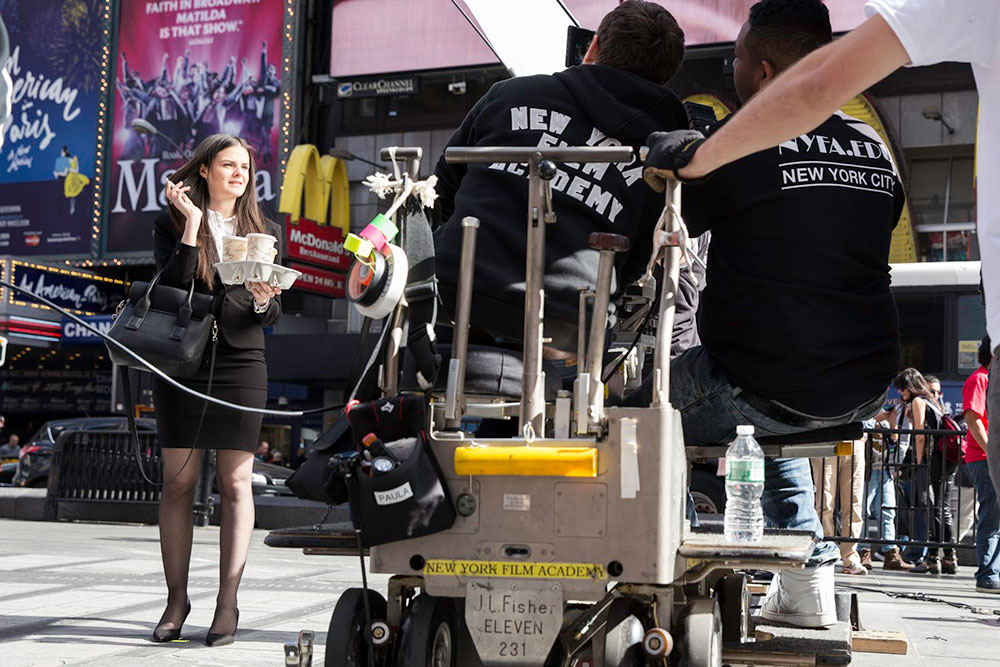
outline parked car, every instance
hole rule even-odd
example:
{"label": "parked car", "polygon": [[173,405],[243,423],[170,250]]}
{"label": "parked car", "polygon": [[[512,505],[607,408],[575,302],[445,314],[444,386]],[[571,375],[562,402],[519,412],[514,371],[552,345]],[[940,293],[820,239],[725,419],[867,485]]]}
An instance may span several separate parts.
{"label": "parked car", "polygon": [[4,486],[11,485],[19,463],[15,460],[6,460],[0,463],[0,486]]}
{"label": "parked car", "polygon": [[[13,480],[14,486],[41,487],[47,486],[56,439],[65,431],[105,431],[128,432],[128,421],[126,417],[100,417],[57,420],[46,422],[32,438],[24,445]],[[292,495],[283,482],[293,471],[283,467],[259,462],[255,458],[251,478],[254,495]],[[154,419],[140,418],[135,420],[139,432],[156,432],[156,423]]]}
{"label": "parked car", "polygon": [[293,472],[290,468],[261,462],[255,459],[251,479],[254,495],[294,495],[290,489],[284,483]]}
{"label": "parked car", "polygon": [[[56,440],[62,432],[78,430],[87,431],[114,431],[125,432],[129,429],[126,417],[98,417],[96,418],[79,418],[47,421],[22,447],[22,452],[13,481],[15,486],[38,487],[47,486]],[[153,419],[136,419],[137,429],[143,432],[155,431],[157,427]]]}

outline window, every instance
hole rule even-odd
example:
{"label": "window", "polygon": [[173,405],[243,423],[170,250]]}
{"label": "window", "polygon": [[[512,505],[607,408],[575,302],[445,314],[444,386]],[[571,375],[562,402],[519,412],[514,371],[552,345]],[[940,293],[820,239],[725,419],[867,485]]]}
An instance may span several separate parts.
{"label": "window", "polygon": [[896,293],[895,297],[900,319],[900,335],[902,350],[902,367],[915,367],[924,374],[943,375],[946,368],[944,350],[944,342],[946,338],[946,301],[944,295],[932,295],[925,292],[904,294]]}
{"label": "window", "polygon": [[924,261],[959,261],[980,259],[975,229],[975,194],[973,184],[974,160],[970,147],[960,147],[957,151],[944,155],[916,150],[910,151],[908,194],[918,238],[920,259]]}
{"label": "window", "polygon": [[977,294],[972,295],[962,295],[957,297],[957,336],[958,370],[963,376],[978,368],[978,350],[979,344],[986,331],[986,322],[984,308],[981,296]]}

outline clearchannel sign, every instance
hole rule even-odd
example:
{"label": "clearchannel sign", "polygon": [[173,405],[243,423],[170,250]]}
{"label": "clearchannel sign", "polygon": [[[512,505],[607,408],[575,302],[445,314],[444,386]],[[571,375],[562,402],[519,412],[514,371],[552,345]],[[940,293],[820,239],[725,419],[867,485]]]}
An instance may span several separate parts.
{"label": "clearchannel sign", "polygon": [[341,81],[336,84],[338,98],[363,98],[396,95],[406,95],[419,93],[419,78],[414,76],[408,77],[384,77],[376,79]]}

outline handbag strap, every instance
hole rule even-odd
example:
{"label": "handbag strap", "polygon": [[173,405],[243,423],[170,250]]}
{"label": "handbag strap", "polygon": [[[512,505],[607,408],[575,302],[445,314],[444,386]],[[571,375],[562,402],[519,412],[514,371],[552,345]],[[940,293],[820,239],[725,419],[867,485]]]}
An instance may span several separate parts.
{"label": "handbag strap", "polygon": [[[133,445],[134,453],[141,474],[145,481],[154,486],[161,487],[175,480],[181,473],[189,462],[197,445],[203,425],[209,401],[204,401],[195,437],[184,463],[178,471],[168,480],[161,483],[155,482],[147,475],[142,460],[134,412],[135,412],[130,380],[127,367],[119,366],[120,370],[127,409],[126,414]],[[218,336],[217,325],[213,322],[212,341],[209,374],[206,395],[211,396],[216,358],[217,340]]]}
{"label": "handbag strap", "polygon": [[[136,304],[133,315],[126,324],[127,329],[138,330],[149,311],[153,289],[156,287],[165,269],[162,269],[153,276],[145,291]],[[177,311],[177,327],[172,337],[183,335],[183,330],[189,325],[193,312],[194,279],[189,286],[186,300]],[[119,308],[124,305],[124,300]]]}
{"label": "handbag strap", "polygon": [[[151,304],[151,295],[154,288],[158,283],[165,269],[160,269],[153,277],[148,284],[146,290],[136,304],[135,311],[135,315],[140,318],[145,317]],[[192,285],[193,288],[193,280]]]}

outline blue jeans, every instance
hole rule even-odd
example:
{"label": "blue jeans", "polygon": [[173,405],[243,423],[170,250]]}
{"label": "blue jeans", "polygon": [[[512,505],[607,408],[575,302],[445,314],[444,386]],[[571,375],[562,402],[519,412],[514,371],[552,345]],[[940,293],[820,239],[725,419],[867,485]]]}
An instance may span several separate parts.
{"label": "blue jeans", "polygon": [[976,552],[978,569],[975,575],[977,584],[982,584],[988,581],[1000,583],[1000,509],[991,479],[987,460],[967,463],[967,471],[973,482],[979,500],[978,522],[976,528]]}
{"label": "blue jeans", "polygon": [[[866,494],[865,514],[869,519],[874,518],[880,523],[879,538],[885,540],[895,540],[896,535],[895,526],[895,514],[896,498],[895,487],[891,471],[884,468],[871,471]],[[896,544],[886,544],[880,547],[881,552],[886,553],[894,551]],[[861,543],[859,549],[870,549],[870,545],[866,543]],[[864,530],[864,536],[868,535],[867,521]]]}
{"label": "blue jeans", "polygon": [[[737,425],[754,424],[756,435],[787,434],[804,430],[777,421],[759,412],[739,397],[740,390],[732,385],[702,347],[694,347],[671,361],[670,403],[681,413],[685,442],[690,445],[726,443],[735,438]],[[762,507],[767,526],[775,528],[811,531],[819,540],[807,565],[814,566],[837,560],[838,550],[835,544],[823,541],[823,529],[814,504],[815,496],[809,459],[797,459],[768,459],[765,463],[765,486],[762,497]],[[647,390],[643,398],[648,402],[651,392]]]}

